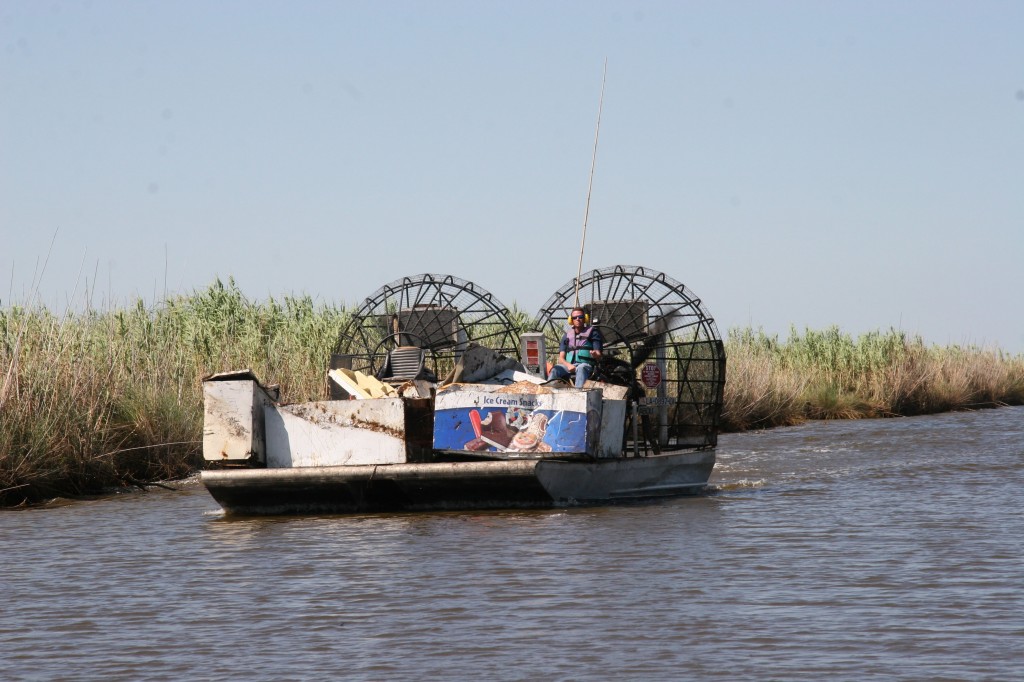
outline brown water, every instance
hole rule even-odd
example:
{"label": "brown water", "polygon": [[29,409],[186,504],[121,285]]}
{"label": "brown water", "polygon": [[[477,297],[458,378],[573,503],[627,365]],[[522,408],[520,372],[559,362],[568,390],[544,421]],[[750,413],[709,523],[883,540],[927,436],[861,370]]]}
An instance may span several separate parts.
{"label": "brown water", "polygon": [[178,492],[137,493],[46,509],[0,513],[0,678],[7,680],[68,680],[549,679],[1024,680],[1024,408],[1005,409],[922,418],[825,423],[722,437],[712,495],[652,504],[564,511],[228,519],[194,480]]}

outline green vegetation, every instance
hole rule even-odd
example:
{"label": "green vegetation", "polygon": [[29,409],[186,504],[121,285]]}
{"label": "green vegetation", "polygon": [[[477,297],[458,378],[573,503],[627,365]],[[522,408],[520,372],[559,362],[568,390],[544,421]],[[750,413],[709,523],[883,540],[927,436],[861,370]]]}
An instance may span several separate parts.
{"label": "green vegetation", "polygon": [[[186,475],[201,465],[202,409],[201,378],[213,372],[250,367],[266,384],[281,384],[282,394],[297,402],[324,396],[324,377],[331,351],[349,316],[344,308],[316,304],[307,296],[249,302],[230,279],[188,296],[175,297],[151,308],[140,301],[125,309],[58,316],[44,308],[15,306],[0,310],[0,504],[11,505],[54,497],[94,494],[116,486],[137,485]],[[834,328],[819,332],[793,333],[785,343],[752,329],[733,331],[728,339],[724,421],[727,431],[797,423],[805,419],[909,415],[1024,402],[1024,357],[981,348],[931,347],[898,331],[868,334],[856,340]],[[525,325],[529,316],[515,308],[512,318]]]}
{"label": "green vegetation", "polygon": [[922,340],[899,331],[872,332],[855,339],[834,327],[821,331],[806,330],[802,336],[794,328],[788,340],[780,342],[777,337],[748,329],[731,331],[726,345],[727,365],[724,417],[726,431],[794,424],[809,419],[857,418],[918,415],[1012,404],[1024,404],[1024,356],[1011,356],[995,348],[926,346]]}
{"label": "green vegetation", "polygon": [[58,317],[44,308],[13,307],[0,310],[0,505],[60,496],[91,494],[112,487],[180,477],[196,469],[201,463],[202,413],[201,377],[214,372],[249,367],[268,383],[280,383],[284,393],[300,401],[322,397],[328,359],[347,318],[344,309],[315,305],[309,297],[272,299],[264,303],[249,303],[231,280],[226,286],[218,280],[206,290],[187,297],[175,297],[150,310],[140,300],[131,308],[102,312],[90,311]]}

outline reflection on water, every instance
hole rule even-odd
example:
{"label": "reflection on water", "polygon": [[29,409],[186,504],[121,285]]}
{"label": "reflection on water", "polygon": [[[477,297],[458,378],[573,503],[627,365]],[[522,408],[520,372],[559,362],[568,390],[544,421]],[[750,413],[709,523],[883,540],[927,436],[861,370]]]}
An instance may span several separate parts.
{"label": "reflection on water", "polygon": [[0,662],[4,679],[402,679],[482,677],[501,679],[823,679],[1017,679],[1024,668],[1024,503],[1024,408],[922,418],[823,423],[722,437],[713,488],[707,496],[619,507],[568,510],[273,518],[226,518],[195,480],[178,491],[127,495],[45,509],[0,513],[0,585],[6,601],[0,616]]}

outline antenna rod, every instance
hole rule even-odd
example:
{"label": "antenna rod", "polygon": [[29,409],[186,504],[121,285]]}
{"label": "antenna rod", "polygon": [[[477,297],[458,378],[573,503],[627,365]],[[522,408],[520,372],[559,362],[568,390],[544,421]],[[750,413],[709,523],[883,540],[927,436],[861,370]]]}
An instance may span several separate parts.
{"label": "antenna rod", "polygon": [[579,290],[588,219],[591,194],[598,144],[601,116],[607,69],[607,57],[605,58],[597,121],[595,133],[595,138],[586,201],[580,252],[577,275],[575,282],[575,289],[574,306],[579,306]]}

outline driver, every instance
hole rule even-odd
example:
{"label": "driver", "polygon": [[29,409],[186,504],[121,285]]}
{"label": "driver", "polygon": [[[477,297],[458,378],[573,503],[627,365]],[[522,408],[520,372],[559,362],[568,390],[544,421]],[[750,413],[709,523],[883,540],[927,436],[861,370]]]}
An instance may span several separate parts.
{"label": "driver", "polygon": [[571,376],[575,375],[575,386],[580,389],[593,372],[594,364],[601,356],[603,340],[598,329],[588,325],[587,315],[581,307],[572,309],[570,317],[571,325],[560,341],[558,359],[548,375],[548,379],[567,379]]}

